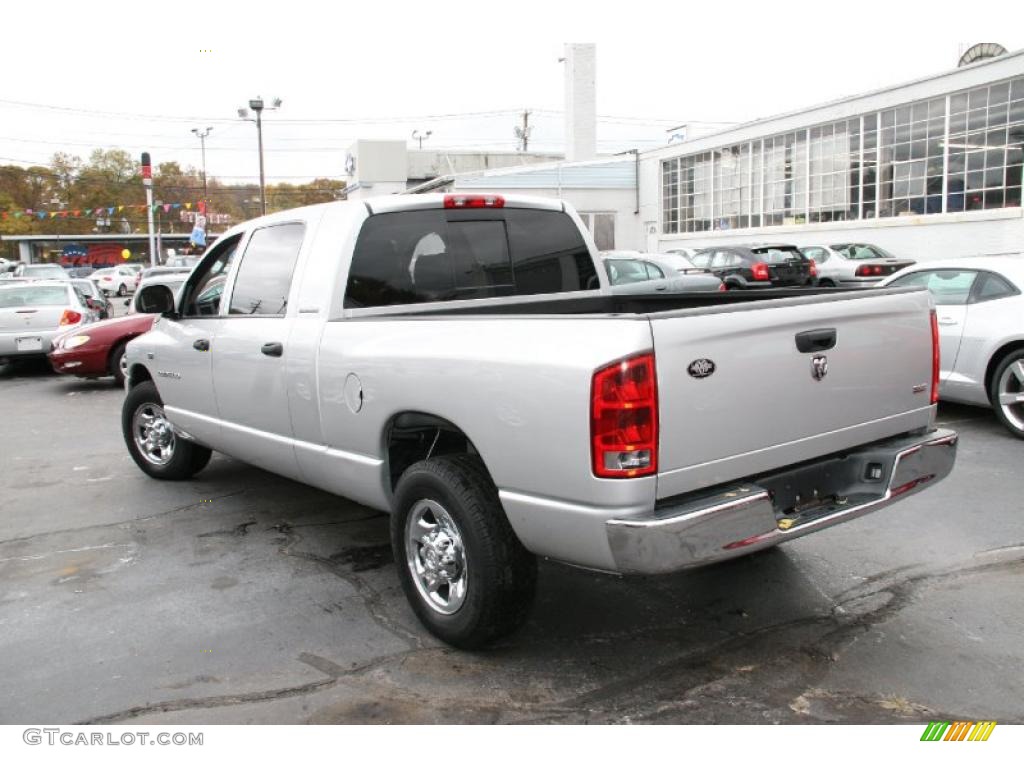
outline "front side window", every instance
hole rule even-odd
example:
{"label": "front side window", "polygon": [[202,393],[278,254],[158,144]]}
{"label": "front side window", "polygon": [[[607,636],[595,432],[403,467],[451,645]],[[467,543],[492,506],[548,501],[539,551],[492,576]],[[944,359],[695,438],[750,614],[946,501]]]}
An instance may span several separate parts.
{"label": "front side window", "polygon": [[286,311],[292,276],[304,235],[305,225],[301,223],[288,223],[258,229],[252,234],[245,249],[234,285],[229,310],[229,315],[283,315]]}
{"label": "front side window", "polygon": [[888,285],[895,287],[924,286],[930,290],[937,305],[967,305],[977,273],[971,270],[926,270],[909,274],[895,280]]}
{"label": "front side window", "polygon": [[186,287],[182,315],[186,317],[205,317],[218,316],[220,312],[220,300],[227,274],[233,262],[242,235],[238,235],[225,241],[219,242],[207,255]]}

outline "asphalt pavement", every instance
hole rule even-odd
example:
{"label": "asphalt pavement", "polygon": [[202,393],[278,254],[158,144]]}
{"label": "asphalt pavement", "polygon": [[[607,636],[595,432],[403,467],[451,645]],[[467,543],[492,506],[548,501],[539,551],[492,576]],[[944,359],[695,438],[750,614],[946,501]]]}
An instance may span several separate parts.
{"label": "asphalt pavement", "polygon": [[541,567],[537,602],[526,629],[485,652],[467,653],[444,647],[417,624],[400,591],[383,515],[217,455],[206,470],[188,482],[152,481],[133,465],[122,442],[119,415],[123,393],[110,382],[54,377],[43,365],[0,372],[0,680],[0,723],[432,723],[436,722],[919,723],[938,718],[1024,723],[1024,515],[1022,505],[1024,443],[1009,436],[985,409],[943,405],[939,421],[961,431],[959,462],[947,481],[886,510],[741,560],[667,577],[622,579],[545,562]]}

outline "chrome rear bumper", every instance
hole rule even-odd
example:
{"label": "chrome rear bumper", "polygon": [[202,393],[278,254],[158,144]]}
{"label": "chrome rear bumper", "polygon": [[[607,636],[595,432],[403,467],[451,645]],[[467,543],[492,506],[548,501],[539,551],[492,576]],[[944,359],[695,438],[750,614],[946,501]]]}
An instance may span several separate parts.
{"label": "chrome rear bumper", "polygon": [[850,452],[715,490],[709,494],[682,497],[641,516],[617,518],[605,522],[607,537],[617,569],[622,573],[655,574],[690,568],[736,557],[868,514],[932,485],[947,476],[954,466],[958,437],[952,430],[937,430],[924,435],[888,440],[856,448]]}

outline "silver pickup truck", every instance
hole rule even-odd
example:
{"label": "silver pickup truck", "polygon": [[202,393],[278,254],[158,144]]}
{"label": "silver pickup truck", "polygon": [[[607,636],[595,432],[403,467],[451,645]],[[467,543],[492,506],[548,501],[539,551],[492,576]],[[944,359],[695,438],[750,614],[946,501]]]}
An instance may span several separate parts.
{"label": "silver pickup truck", "polygon": [[612,295],[592,241],[573,209],[557,200],[478,195],[400,195],[363,202],[340,202],[277,213],[242,224],[220,237],[175,296],[163,285],[146,288],[138,300],[160,316],[152,331],[130,342],[122,427],[128,449],[141,470],[160,479],[184,479],[204,468],[214,450],[391,514],[391,537],[401,583],[417,615],[429,630],[452,645],[471,649],[513,630],[523,622],[535,589],[537,556],[617,574],[655,574],[698,566],[754,552],[885,507],[946,477],[954,463],[957,435],[933,428],[939,367],[935,316],[925,289],[801,290],[626,296]]}

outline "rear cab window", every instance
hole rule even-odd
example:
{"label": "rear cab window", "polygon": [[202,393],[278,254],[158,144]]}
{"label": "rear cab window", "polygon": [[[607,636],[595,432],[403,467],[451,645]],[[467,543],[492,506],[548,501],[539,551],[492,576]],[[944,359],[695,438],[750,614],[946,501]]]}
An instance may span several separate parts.
{"label": "rear cab window", "polygon": [[363,224],[353,253],[343,307],[362,308],[442,301],[556,293],[596,289],[599,285],[592,258],[574,221],[564,212],[532,209],[505,208],[480,210],[438,209],[394,212],[371,215]]}

